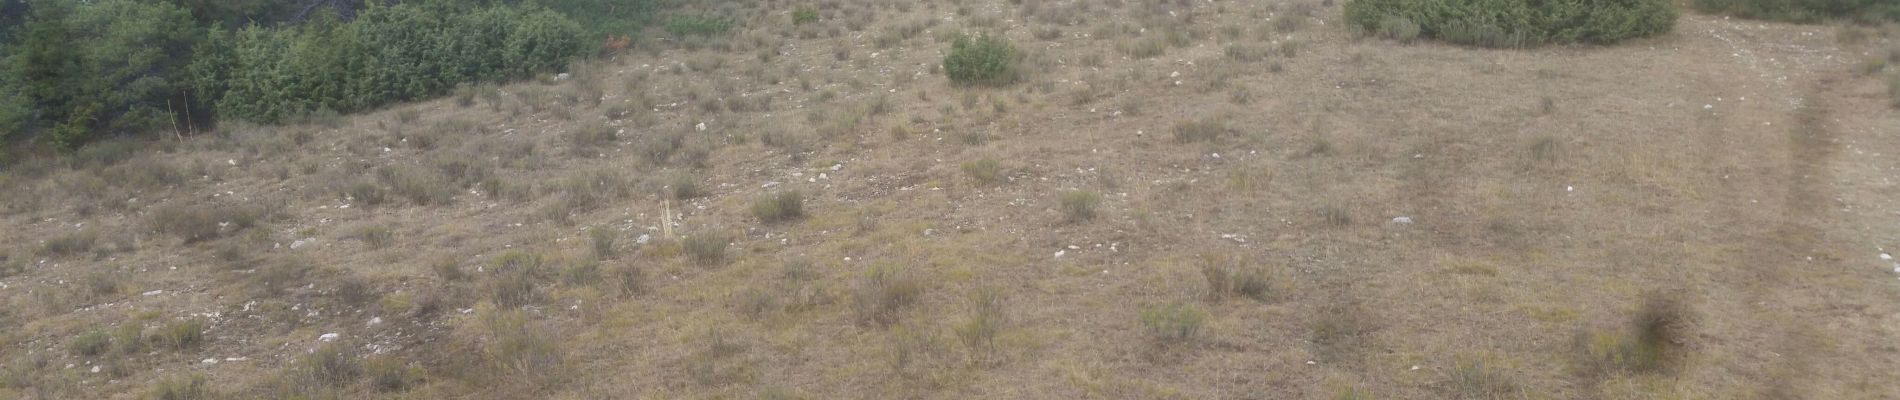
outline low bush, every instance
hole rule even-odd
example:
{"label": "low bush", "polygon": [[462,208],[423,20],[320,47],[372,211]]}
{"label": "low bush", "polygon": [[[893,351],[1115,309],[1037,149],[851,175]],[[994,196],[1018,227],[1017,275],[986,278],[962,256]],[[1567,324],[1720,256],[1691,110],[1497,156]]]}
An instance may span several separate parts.
{"label": "low bush", "polygon": [[943,61],[943,67],[947,76],[955,83],[967,85],[978,85],[999,86],[1013,83],[1019,79],[1018,65],[1021,55],[1014,45],[1004,38],[985,34],[977,37],[961,36],[954,41],[951,49]]}
{"label": "low bush", "polygon": [[997,160],[989,158],[984,158],[962,164],[961,168],[964,173],[980,184],[989,185],[995,184],[1003,180],[1003,174],[1001,165]]}
{"label": "low bush", "polygon": [[704,266],[723,264],[727,258],[726,251],[729,244],[728,239],[725,235],[714,233],[700,233],[686,236],[681,243],[687,255],[694,263]]}
{"label": "low bush", "polygon": [[1582,43],[1605,44],[1666,33],[1673,29],[1677,15],[1671,0],[1350,0],[1344,4],[1344,20],[1358,29],[1394,39],[1407,40],[1412,37],[1426,37],[1459,44],[1487,47],[1520,47],[1557,43]]}
{"label": "low bush", "polygon": [[667,20],[664,26],[665,31],[676,36],[712,36],[726,33],[732,28],[733,22],[729,19],[705,16],[677,16]]}

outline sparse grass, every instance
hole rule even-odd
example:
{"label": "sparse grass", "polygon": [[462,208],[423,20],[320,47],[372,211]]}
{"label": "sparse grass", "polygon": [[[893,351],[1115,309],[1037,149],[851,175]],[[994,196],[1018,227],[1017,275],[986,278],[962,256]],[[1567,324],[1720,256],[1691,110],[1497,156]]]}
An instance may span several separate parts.
{"label": "sparse grass", "polygon": [[978,290],[971,296],[968,314],[964,319],[953,326],[953,331],[969,351],[973,360],[985,358],[996,350],[995,339],[1009,322],[1003,309],[1004,301],[1000,291],[988,288]]}
{"label": "sparse grass", "polygon": [[312,397],[324,397],[335,394],[351,384],[362,375],[363,369],[360,361],[351,346],[340,342],[323,345],[292,363],[284,372],[280,382],[279,395],[293,398]]}
{"label": "sparse grass", "polygon": [[664,30],[673,35],[682,37],[689,36],[709,36],[722,35],[730,31],[733,26],[733,21],[725,18],[694,15],[684,15],[671,18],[664,24]]}
{"label": "sparse grass", "polygon": [[204,340],[205,321],[197,318],[187,318],[172,321],[164,325],[150,338],[152,343],[160,347],[172,350],[183,350],[198,347]]}
{"label": "sparse grass", "polygon": [[686,371],[700,385],[714,386],[750,380],[758,372],[743,355],[748,350],[746,345],[732,339],[717,328],[711,329],[703,335],[705,345],[687,358]]}
{"label": "sparse grass", "polygon": [[1003,174],[1001,164],[997,160],[989,158],[984,158],[977,160],[966,162],[961,165],[961,170],[973,180],[984,185],[993,185],[1003,181]]}
{"label": "sparse grass", "polygon": [[201,400],[217,398],[208,387],[207,379],[203,375],[195,374],[170,377],[160,380],[150,391],[148,396],[155,400]]}
{"label": "sparse grass", "polygon": [[820,14],[817,9],[807,6],[801,6],[793,10],[792,15],[792,21],[794,25],[803,25],[816,22],[820,20]]}
{"label": "sparse grass", "polygon": [[800,220],[806,215],[803,208],[804,200],[802,193],[798,191],[792,190],[765,195],[754,200],[751,207],[752,214],[766,224]]}
{"label": "sparse grass", "polygon": [[1179,143],[1213,142],[1232,132],[1228,127],[1217,119],[1204,119],[1206,120],[1177,123],[1173,129],[1174,140]]}
{"label": "sparse grass", "polygon": [[1448,375],[1447,383],[1451,392],[1457,393],[1458,398],[1478,400],[1504,400],[1525,398],[1524,387],[1506,370],[1497,368],[1485,358],[1472,356],[1458,358]]}
{"label": "sparse grass", "polygon": [[42,253],[58,257],[68,257],[78,255],[92,251],[98,238],[96,231],[90,230],[79,230],[58,235],[46,240],[42,248]]}
{"label": "sparse grass", "polygon": [[569,147],[570,154],[579,157],[594,157],[600,153],[600,148],[615,143],[618,138],[616,129],[610,126],[596,123],[583,126],[569,131],[564,135]]}
{"label": "sparse grass", "polygon": [[923,283],[902,265],[886,262],[876,262],[871,265],[857,281],[853,289],[854,310],[860,322],[880,326],[888,326],[898,321],[906,310],[921,300],[924,289]]}
{"label": "sparse grass", "polygon": [[1681,301],[1665,295],[1650,294],[1623,331],[1601,331],[1581,333],[1578,338],[1578,371],[1583,375],[1599,376],[1621,372],[1638,373],[1673,373],[1687,356],[1683,343],[1687,338],[1691,317],[1687,308]]}
{"label": "sparse grass", "polygon": [[1062,192],[1058,197],[1060,209],[1064,217],[1064,221],[1068,223],[1077,223],[1084,222],[1094,219],[1097,215],[1097,209],[1101,201],[1101,194],[1092,191],[1076,190]]}
{"label": "sparse grass", "polygon": [[534,323],[526,312],[510,310],[485,313],[480,320],[487,333],[484,350],[493,370],[511,374],[546,374],[561,363],[564,351],[559,340],[550,329]]}
{"label": "sparse grass", "polygon": [[363,369],[368,378],[370,387],[380,393],[393,393],[405,391],[420,384],[426,373],[419,367],[411,365],[394,356],[385,355],[372,357],[363,362]]}
{"label": "sparse grass", "polygon": [[710,266],[724,264],[727,258],[727,248],[729,244],[729,239],[726,235],[712,232],[702,232],[688,235],[681,240],[681,245],[689,259],[700,266]]}
{"label": "sparse grass", "polygon": [[1218,299],[1231,295],[1235,295],[1266,302],[1271,294],[1272,282],[1270,275],[1263,268],[1240,265],[1238,260],[1224,259],[1210,256],[1204,258],[1201,270],[1211,297]]}
{"label": "sparse grass", "polygon": [[458,191],[456,185],[438,171],[417,166],[398,165],[379,168],[377,172],[380,179],[388,185],[392,193],[408,200],[413,204],[419,206],[445,205],[451,202]]}
{"label": "sparse grass", "polygon": [[977,37],[964,36],[959,37],[953,42],[952,47],[944,59],[943,66],[945,72],[952,82],[965,85],[1001,86],[1016,82],[1021,77],[1017,66],[1022,56],[1013,44],[1002,37],[985,34]]}
{"label": "sparse grass", "polygon": [[604,226],[596,226],[591,228],[587,231],[593,253],[596,258],[604,260],[613,258],[617,253],[615,248],[615,244],[620,234],[618,230]]}
{"label": "sparse grass", "polygon": [[387,200],[387,190],[382,186],[374,182],[365,180],[353,183],[345,189],[344,194],[347,199],[360,206],[371,207],[385,203]]}
{"label": "sparse grass", "polygon": [[537,286],[547,273],[543,271],[544,261],[542,256],[538,253],[516,250],[501,254],[490,262],[493,277],[488,284],[490,299],[498,306],[512,309],[534,304],[542,298]]}
{"label": "sparse grass", "polygon": [[1351,352],[1357,350],[1361,341],[1375,330],[1371,316],[1357,300],[1348,298],[1328,300],[1313,313],[1310,325],[1311,335],[1310,342],[1317,346],[1320,355],[1330,360],[1337,360],[1349,356]]}
{"label": "sparse grass", "polygon": [[1140,314],[1140,321],[1157,343],[1166,346],[1173,346],[1189,343],[1198,338],[1207,314],[1190,304],[1179,302],[1175,302],[1163,305],[1144,307]]}
{"label": "sparse grass", "polygon": [[67,349],[75,355],[85,357],[92,357],[104,354],[111,349],[111,335],[105,331],[99,330],[92,330],[72,338],[67,344]]}
{"label": "sparse grass", "polygon": [[383,249],[388,247],[394,243],[394,234],[389,228],[380,226],[368,226],[357,229],[349,235],[350,238],[361,241],[366,245],[374,249]]}

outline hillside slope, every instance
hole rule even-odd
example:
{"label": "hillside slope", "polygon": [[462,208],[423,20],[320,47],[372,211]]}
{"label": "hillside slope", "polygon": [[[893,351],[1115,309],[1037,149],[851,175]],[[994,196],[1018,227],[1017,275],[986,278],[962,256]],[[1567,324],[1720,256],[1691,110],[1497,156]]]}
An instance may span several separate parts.
{"label": "hillside slope", "polygon": [[[795,24],[788,7],[728,2],[707,11],[739,16],[731,36],[658,38],[634,51],[553,77],[304,126],[235,126],[179,140],[100,143],[67,162],[20,166],[3,178],[5,275],[0,278],[0,398],[136,398],[193,390],[189,376],[232,398],[1362,398],[1881,398],[1900,391],[1900,306],[1894,252],[1900,120],[1877,77],[1855,71],[1896,35],[1843,45],[1832,28],[1685,15],[1673,34],[1617,46],[1490,50],[1356,38],[1337,26],[1338,7],[1311,2],[1029,2],[821,2],[818,21]],[[952,86],[936,67],[955,32],[1000,31],[1026,53],[1024,82],[1000,88]],[[797,192],[802,216],[765,199]]]}

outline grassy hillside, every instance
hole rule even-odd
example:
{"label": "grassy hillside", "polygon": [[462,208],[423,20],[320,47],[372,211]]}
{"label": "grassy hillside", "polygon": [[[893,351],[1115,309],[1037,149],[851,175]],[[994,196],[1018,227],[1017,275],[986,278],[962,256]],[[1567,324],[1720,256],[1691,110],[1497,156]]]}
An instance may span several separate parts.
{"label": "grassy hillside", "polygon": [[105,139],[60,155],[25,154],[0,172],[0,399],[350,398],[551,399],[647,398],[1584,399],[1880,398],[1899,391],[1897,246],[1895,95],[1900,32],[1890,27],[1800,25],[1683,13],[1673,31],[1619,44],[1499,49],[1379,39],[1347,24],[1342,2],[961,1],[845,0],[807,3],[723,1],[687,3],[658,15],[631,50],[518,82],[465,85],[445,96],[272,125],[226,122],[210,133]]}

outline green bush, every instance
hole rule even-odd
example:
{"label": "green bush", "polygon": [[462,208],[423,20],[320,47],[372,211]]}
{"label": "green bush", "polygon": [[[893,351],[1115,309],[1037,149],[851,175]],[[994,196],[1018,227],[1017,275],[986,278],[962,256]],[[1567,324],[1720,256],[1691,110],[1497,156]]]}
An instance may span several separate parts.
{"label": "green bush", "polygon": [[944,60],[943,65],[946,73],[953,82],[969,85],[985,85],[996,86],[1014,83],[1019,77],[1017,65],[1021,55],[1014,45],[1002,37],[991,36],[986,34],[978,37],[960,36],[953,42],[951,50]]}
{"label": "green bush", "polygon": [[1900,3],[1889,0],[1695,0],[1692,4],[1699,11],[1732,15],[1749,18],[1809,23],[1838,18],[1849,18],[1865,22],[1890,21],[1900,21]]}
{"label": "green bush", "polygon": [[1206,317],[1204,312],[1188,304],[1176,302],[1160,306],[1153,306],[1145,308],[1141,311],[1140,320],[1143,326],[1148,329],[1158,343],[1165,345],[1172,345],[1188,343],[1197,337]]}
{"label": "green bush", "polygon": [[127,133],[157,130],[171,125],[173,103],[183,104],[184,88],[177,79],[189,62],[189,54],[201,36],[186,10],[167,3],[124,0],[106,0],[86,3],[53,1],[32,3],[31,15],[18,29],[18,43],[7,44],[8,75],[20,84],[21,98],[0,105],[0,125],[23,125],[19,102],[31,102],[30,108],[39,111],[39,123],[48,125],[50,140],[67,149],[75,148],[103,133]]}
{"label": "green bush", "polygon": [[1414,35],[1460,44],[1488,47],[1520,47],[1556,43],[1584,43],[1605,44],[1666,33],[1673,28],[1677,14],[1670,0],[1351,0],[1344,5],[1344,15],[1347,22],[1356,28],[1396,39],[1407,40]]}
{"label": "green bush", "polygon": [[805,213],[803,209],[803,195],[797,191],[787,191],[763,196],[755,200],[752,205],[752,213],[766,224],[796,220],[804,217]]}
{"label": "green bush", "polygon": [[667,21],[664,28],[667,32],[676,36],[688,36],[692,35],[703,36],[711,36],[723,34],[729,31],[733,24],[731,20],[720,18],[704,16],[676,16]]}

